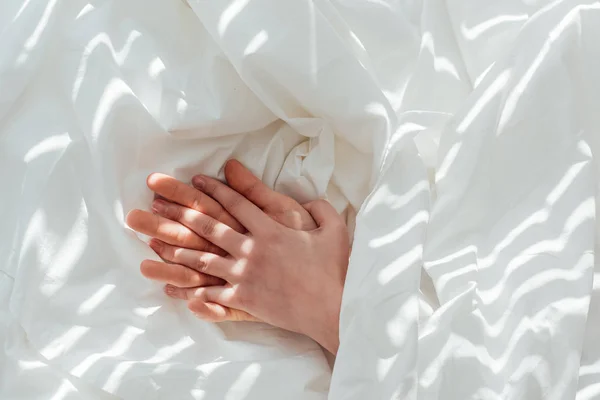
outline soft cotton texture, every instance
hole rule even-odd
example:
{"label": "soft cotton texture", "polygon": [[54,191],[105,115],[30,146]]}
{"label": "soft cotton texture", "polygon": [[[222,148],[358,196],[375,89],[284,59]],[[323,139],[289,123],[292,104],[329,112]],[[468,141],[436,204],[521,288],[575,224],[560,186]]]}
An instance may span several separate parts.
{"label": "soft cotton texture", "polygon": [[[600,82],[600,2],[587,1],[366,1],[240,0],[224,1],[134,0],[122,1],[10,0],[0,3],[0,172],[5,189],[0,215],[0,399],[367,399],[592,399],[600,397],[600,282],[596,265]],[[208,324],[195,319],[182,304],[167,299],[160,287],[143,279],[137,269],[142,259],[156,257],[143,241],[126,227],[123,216],[132,208],[148,208],[152,195],[144,185],[149,172],[164,172],[187,182],[197,172],[222,178],[224,161],[235,156],[270,186],[302,202],[326,196],[356,229],[340,319],[340,346],[333,374],[320,347],[310,339],[261,324],[243,323]]]}

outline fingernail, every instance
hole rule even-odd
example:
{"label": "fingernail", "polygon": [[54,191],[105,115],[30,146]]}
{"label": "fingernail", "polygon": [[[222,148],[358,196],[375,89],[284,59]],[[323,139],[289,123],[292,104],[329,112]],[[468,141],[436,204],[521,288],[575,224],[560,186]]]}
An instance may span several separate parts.
{"label": "fingernail", "polygon": [[164,289],[165,292],[168,296],[173,297],[176,291],[176,289],[174,286],[167,284]]}
{"label": "fingernail", "polygon": [[160,252],[162,248],[162,243],[154,239],[153,239],[149,242],[149,246],[157,253],[161,253]]}
{"label": "fingernail", "polygon": [[201,190],[205,187],[205,181],[202,177],[198,176],[194,176],[196,177],[193,177],[192,182],[194,186],[195,187]]}
{"label": "fingernail", "polygon": [[152,202],[152,210],[156,213],[165,213],[167,206],[167,204],[162,200],[158,199]]}

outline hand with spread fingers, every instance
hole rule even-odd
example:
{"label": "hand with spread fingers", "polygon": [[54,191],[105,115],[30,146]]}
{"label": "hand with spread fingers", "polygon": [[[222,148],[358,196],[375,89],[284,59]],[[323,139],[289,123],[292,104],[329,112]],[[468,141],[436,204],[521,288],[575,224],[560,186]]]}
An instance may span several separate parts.
{"label": "hand with spread fingers", "polygon": [[[190,266],[173,263],[174,255],[168,252],[177,247],[225,255],[225,252],[204,239],[185,226],[163,217],[159,214],[134,209],[127,217],[127,223],[132,229],[154,238],[150,244],[168,263],[145,259],[141,266],[141,271],[147,278],[167,283],[166,290],[168,295],[173,292],[169,289],[200,287],[225,284],[222,279],[204,274]],[[301,230],[311,230],[317,227],[312,217],[301,205],[291,198],[271,190],[241,164],[232,159],[225,165],[225,174],[228,184],[259,207],[274,220],[290,228]],[[151,174],[147,181],[148,187],[164,200],[158,200],[158,204],[165,201],[181,205],[211,216],[241,233],[246,233],[245,228],[215,200],[195,189],[169,176],[161,174]],[[243,320],[256,321],[256,318],[241,310],[222,308],[220,313],[207,314],[203,318],[216,322],[230,320],[239,321]]]}

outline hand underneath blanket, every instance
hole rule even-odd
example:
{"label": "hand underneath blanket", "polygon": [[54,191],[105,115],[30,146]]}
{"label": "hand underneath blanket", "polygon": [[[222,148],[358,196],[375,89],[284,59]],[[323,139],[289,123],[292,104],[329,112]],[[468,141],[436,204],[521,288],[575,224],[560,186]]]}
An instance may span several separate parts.
{"label": "hand underneath blanket", "polygon": [[[225,174],[228,184],[262,209],[265,213],[276,221],[290,228],[302,230],[312,230],[317,227],[312,217],[301,205],[291,198],[273,191],[265,185],[240,163],[233,160],[225,165]],[[163,259],[168,261],[174,257],[166,253],[171,249],[168,245],[225,255],[226,253],[208,242],[185,226],[155,214],[140,210],[133,210],[127,217],[127,223],[132,229],[154,238],[150,243],[153,249],[163,251]],[[238,232],[245,233],[246,229],[218,203],[201,192],[171,177],[160,174],[151,174],[147,181],[148,187],[164,199],[190,208],[208,215],[230,226]],[[223,280],[200,272],[193,268],[171,263],[165,263],[146,259],[141,266],[142,274],[148,278],[169,284],[165,289],[169,295],[173,294],[171,285],[177,288],[189,288],[225,284]],[[204,319],[219,322],[229,320],[240,321],[257,319],[247,313],[239,310],[224,308],[222,313],[211,313],[209,309],[200,316]]]}

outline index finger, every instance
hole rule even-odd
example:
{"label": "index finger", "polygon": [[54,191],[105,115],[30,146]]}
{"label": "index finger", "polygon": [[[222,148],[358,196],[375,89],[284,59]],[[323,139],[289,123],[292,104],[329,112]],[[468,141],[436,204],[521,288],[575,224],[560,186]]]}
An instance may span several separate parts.
{"label": "index finger", "polygon": [[174,178],[164,174],[158,173],[153,173],[147,177],[147,184],[150,189],[162,197],[170,201],[206,214],[227,225],[233,229],[241,233],[245,232],[244,227],[215,200],[196,189]]}
{"label": "index finger", "polygon": [[145,235],[152,237],[173,245],[222,255],[226,254],[223,250],[198,235],[188,227],[170,219],[141,210],[136,209],[128,213],[126,217],[126,221],[129,227],[134,230]]}
{"label": "index finger", "polygon": [[194,186],[214,199],[221,205],[249,231],[255,233],[271,228],[275,223],[272,219],[265,214],[261,209],[242,195],[226,185],[215,179],[204,176],[195,176],[193,179]]}

